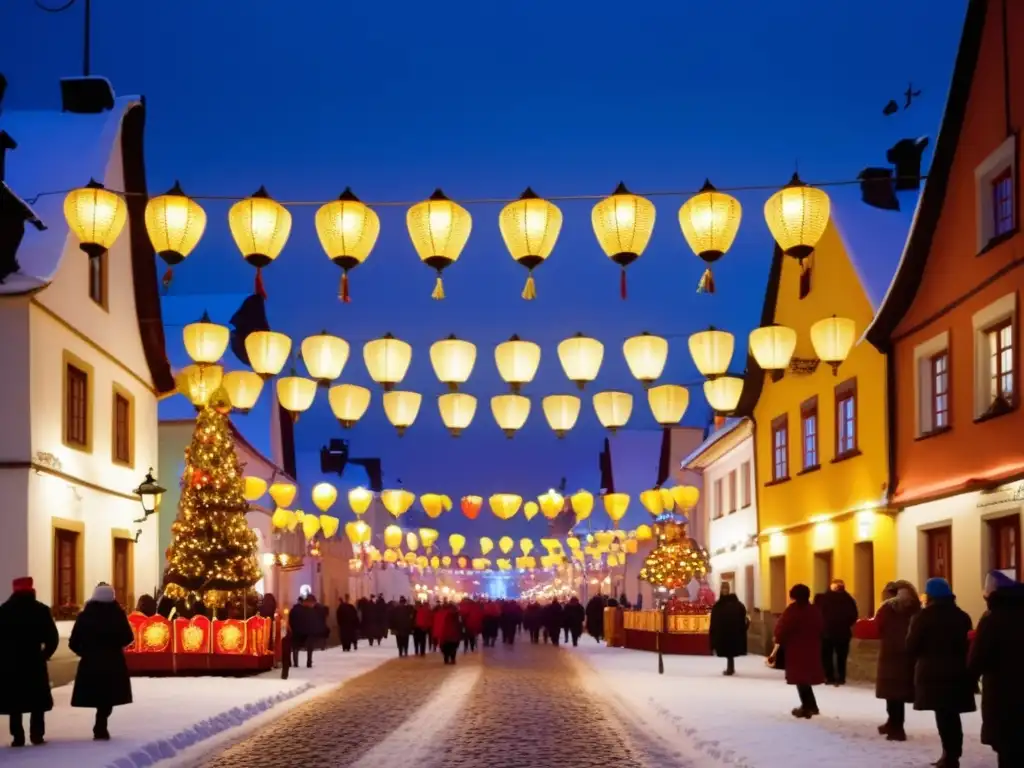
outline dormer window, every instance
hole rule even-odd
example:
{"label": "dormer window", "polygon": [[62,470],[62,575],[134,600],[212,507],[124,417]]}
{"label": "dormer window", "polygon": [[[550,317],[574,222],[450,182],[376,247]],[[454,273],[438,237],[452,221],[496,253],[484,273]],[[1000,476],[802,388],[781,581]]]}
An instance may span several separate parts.
{"label": "dormer window", "polygon": [[977,250],[979,255],[1018,231],[1017,203],[1015,195],[1017,167],[1016,136],[1010,136],[975,169],[976,193]]}

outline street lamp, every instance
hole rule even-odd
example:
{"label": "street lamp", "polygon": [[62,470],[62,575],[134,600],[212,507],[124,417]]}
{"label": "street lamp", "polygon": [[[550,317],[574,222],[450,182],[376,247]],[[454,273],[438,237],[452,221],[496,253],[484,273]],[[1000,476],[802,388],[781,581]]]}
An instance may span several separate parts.
{"label": "street lamp", "polygon": [[139,523],[143,522],[150,516],[155,513],[159,505],[162,495],[167,490],[156,482],[152,474],[153,470],[151,466],[143,481],[133,492],[140,497],[140,501],[144,511],[144,517],[133,522]]}

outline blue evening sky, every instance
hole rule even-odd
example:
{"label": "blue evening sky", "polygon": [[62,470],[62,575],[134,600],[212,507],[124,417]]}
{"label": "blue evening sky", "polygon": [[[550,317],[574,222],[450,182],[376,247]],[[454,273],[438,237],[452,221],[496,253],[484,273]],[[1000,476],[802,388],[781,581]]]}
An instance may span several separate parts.
{"label": "blue evening sky", "polygon": [[[966,8],[965,0],[643,2],[406,3],[93,0],[93,72],[109,77],[119,94],[145,94],[148,108],[146,147],[150,191],[161,192],[178,179],[190,193],[245,196],[264,184],[278,200],[324,200],[350,185],[365,201],[422,199],[440,185],[452,198],[515,197],[529,184],[542,195],[607,193],[622,179],[635,191],[697,189],[708,176],[718,187],[786,183],[795,165],[807,181],[851,179],[866,165],[884,165],[884,150],[906,135],[936,135]],[[345,307],[337,299],[338,270],[323,254],[313,229],[313,207],[294,208],[293,234],[281,258],[265,272],[271,325],[297,339],[325,328],[354,343],[344,380],[367,384],[360,344],[387,331],[414,344],[413,364],[405,386],[427,394],[418,421],[403,440],[387,424],[377,391],[367,417],[350,434],[353,455],[383,458],[386,483],[458,496],[506,491],[536,495],[566,476],[570,490],[597,486],[597,454],[604,436],[588,401],[574,433],[558,442],[543,421],[539,396],[568,389],[554,350],[559,340],[581,330],[606,342],[606,358],[598,388],[626,388],[637,396],[630,430],[649,432],[623,441],[615,462],[645,462],[655,482],[658,436],[641,388],[630,377],[621,353],[621,340],[644,329],[672,337],[665,382],[696,380],[684,336],[711,323],[735,331],[739,349],[758,319],[772,245],[761,211],[767,193],[739,193],[745,216],[736,246],[715,269],[718,294],[694,293],[703,265],[686,247],[675,217],[682,198],[656,198],[658,218],[650,248],[629,271],[629,300],[618,299],[618,270],[597,247],[590,224],[590,202],[565,202],[563,233],[551,259],[537,273],[538,301],[520,300],[525,271],[508,256],[497,227],[498,206],[473,206],[474,231],[460,261],[446,275],[447,300],[432,302],[433,273],[420,264],[406,234],[403,208],[382,209],[382,233],[370,260],[352,274],[353,302]],[[59,77],[80,74],[82,2],[61,15],[44,14],[29,0],[0,2],[0,68],[10,81],[5,108],[57,106]],[[206,309],[225,322],[254,280],[229,236],[225,203],[206,203],[211,222],[197,251],[178,270],[165,307],[169,355],[176,366],[185,363],[179,327]],[[514,333],[543,345],[531,419],[517,439],[506,441],[491,417],[487,399],[503,390],[493,362],[493,346]],[[442,392],[429,364],[428,344],[451,333],[479,344],[478,364],[467,390],[481,398],[476,421],[459,441],[446,436],[433,397]],[[897,259],[909,209],[881,234],[856,224],[861,207],[856,187],[832,192],[863,269],[884,286]],[[314,452],[330,437],[341,435],[323,395],[296,427],[304,482],[319,474]],[[880,113],[889,98],[900,99],[909,79],[925,92],[910,110],[887,118]],[[238,420],[255,444],[269,445],[266,408]],[[709,414],[697,386],[684,423],[704,426]],[[181,402],[164,407],[163,416],[181,414]]]}

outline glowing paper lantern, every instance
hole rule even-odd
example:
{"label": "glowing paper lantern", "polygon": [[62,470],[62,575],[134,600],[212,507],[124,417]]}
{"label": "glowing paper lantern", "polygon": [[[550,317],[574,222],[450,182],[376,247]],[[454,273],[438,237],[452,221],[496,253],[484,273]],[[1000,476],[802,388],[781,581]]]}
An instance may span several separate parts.
{"label": "glowing paper lantern", "polygon": [[435,570],[439,568],[441,564],[441,557],[435,555],[435,556],[431,557],[430,562],[430,567]]}
{"label": "glowing paper lantern", "polygon": [[490,538],[486,537],[480,537],[480,547],[481,555],[486,555],[493,550],[494,546],[493,542]]}
{"label": "glowing paper lantern", "polygon": [[698,503],[700,496],[700,490],[694,486],[684,485],[672,488],[672,494],[677,506],[684,511],[693,509]]}
{"label": "glowing paper lantern", "polygon": [[668,341],[661,337],[645,332],[639,335],[628,338],[624,343],[623,350],[626,361],[632,375],[647,388],[660,377],[666,365],[668,353]]}
{"label": "glowing paper lantern", "polygon": [[503,554],[509,554],[515,545],[514,540],[508,536],[504,536],[499,539],[498,545],[500,550]]}
{"label": "glowing paper lantern", "polygon": [[536,343],[520,339],[518,335],[513,335],[509,340],[498,345],[495,349],[495,359],[499,374],[504,381],[509,384],[512,393],[519,393],[523,385],[532,381],[539,366],[541,351],[540,347]]}
{"label": "glowing paper lantern", "polygon": [[360,521],[351,521],[345,524],[344,528],[346,536],[351,544],[355,547],[361,543],[361,535],[357,525]]}
{"label": "glowing paper lantern", "polygon": [[393,549],[387,549],[383,554],[383,558],[384,562],[389,564],[393,564],[397,562],[399,556],[398,552]]}
{"label": "glowing paper lantern", "polygon": [[399,436],[403,436],[407,428],[413,424],[418,414],[422,400],[422,395],[416,392],[396,390],[384,392],[383,401],[385,413],[388,419],[396,429]]}
{"label": "glowing paper lantern", "polygon": [[491,410],[496,422],[508,438],[512,438],[516,432],[525,424],[529,414],[531,404],[529,398],[515,394],[494,395],[491,399]]}
{"label": "glowing paper lantern", "polygon": [[390,391],[404,379],[411,362],[412,348],[407,342],[397,339],[389,333],[380,338],[366,343],[363,349],[364,363],[372,379],[386,391]]}
{"label": "glowing paper lantern", "polygon": [[793,257],[801,262],[811,254],[827,227],[830,215],[830,199],[823,190],[807,186],[795,172],[789,183],[766,201],[764,209],[765,219],[773,237],[785,254]]}
{"label": "glowing paper lantern", "polygon": [[448,541],[453,555],[459,555],[465,545],[466,541],[465,537],[460,534],[450,534]]}
{"label": "glowing paper lantern", "polygon": [[454,438],[458,437],[462,432],[473,420],[477,406],[477,398],[469,394],[458,392],[452,392],[439,396],[438,403],[439,410],[443,422]]}
{"label": "glowing paper lantern", "polygon": [[320,524],[321,530],[325,538],[333,538],[336,534],[340,525],[340,520],[336,517],[324,514],[320,516]]}
{"label": "glowing paper lantern", "polygon": [[312,490],[311,494],[314,505],[322,512],[327,512],[333,506],[337,499],[338,495],[338,490],[331,484],[326,482],[316,483]]}
{"label": "glowing paper lantern", "polygon": [[387,511],[396,518],[398,518],[405,514],[414,502],[416,497],[415,494],[403,489],[385,490],[381,492],[381,500]]}
{"label": "glowing paper lantern", "polygon": [[64,207],[64,214],[70,230],[80,240],[80,248],[91,258],[98,258],[108,251],[117,239],[127,221],[127,205],[122,197],[104,188],[102,184],[91,179],[85,187],[72,190],[65,198]]}
{"label": "glowing paper lantern", "polygon": [[723,376],[712,380],[705,381],[703,387],[705,396],[708,402],[715,411],[722,414],[730,413],[737,408],[743,388],[743,379],[739,377]]}
{"label": "glowing paper lantern", "polygon": [[391,549],[396,549],[400,547],[402,543],[403,535],[401,528],[396,525],[390,525],[385,528],[383,535],[385,546]]}
{"label": "glowing paper lantern", "polygon": [[404,556],[404,560],[407,565],[416,565],[419,559],[419,557],[413,552],[407,552]]}
{"label": "glowing paper lantern", "polygon": [[810,329],[810,337],[816,354],[821,361],[829,364],[835,376],[840,365],[846,358],[856,339],[856,329],[855,322],[848,318],[841,318],[834,316],[815,322]]}
{"label": "glowing paper lantern", "polygon": [[293,483],[282,481],[272,483],[268,489],[270,495],[277,507],[286,508],[290,507],[295,498],[297,492],[297,488]]}
{"label": "glowing paper lantern", "polygon": [[468,341],[457,339],[454,334],[446,339],[433,343],[430,348],[430,357],[433,368],[439,381],[447,385],[450,391],[454,392],[458,390],[460,384],[464,384],[468,379],[474,367],[477,353],[476,346]]}
{"label": "glowing paper lantern", "polygon": [[592,382],[597,376],[603,360],[604,345],[596,339],[584,336],[581,332],[576,335],[559,343],[557,350],[560,362],[569,380],[577,384],[578,388],[582,390],[588,382]]}
{"label": "glowing paper lantern", "polygon": [[797,340],[797,333],[794,329],[779,325],[773,325],[754,329],[749,336],[749,347],[751,352],[758,364],[763,370],[770,371],[784,370],[788,367],[796,348]]}
{"label": "glowing paper lantern", "polygon": [[373,493],[362,487],[358,487],[351,489],[348,493],[348,502],[350,507],[354,514],[361,515],[367,511],[373,499]]}
{"label": "glowing paper lantern", "polygon": [[641,503],[650,514],[655,517],[661,515],[664,511],[664,504],[660,489],[650,489],[642,492],[639,496]]}
{"label": "glowing paper lantern", "polygon": [[653,539],[653,531],[651,527],[645,524],[639,525],[636,530],[636,541],[647,541]]}
{"label": "glowing paper lantern", "polygon": [[578,523],[586,519],[591,515],[594,505],[594,498],[592,494],[585,490],[581,490],[571,496],[570,502]]}
{"label": "glowing paper lantern", "polygon": [[629,494],[621,493],[606,494],[603,498],[604,507],[607,513],[617,527],[619,522],[627,511],[630,500]]}
{"label": "glowing paper lantern", "polygon": [[545,416],[550,426],[558,438],[563,438],[574,426],[579,416],[581,405],[580,398],[572,395],[551,395],[543,398],[542,405]]}
{"label": "glowing paper lantern", "polygon": [[430,550],[437,541],[439,534],[436,530],[428,528],[419,528],[419,539],[424,548]]}
{"label": "glowing paper lantern", "polygon": [[428,556],[423,555],[416,557],[415,562],[415,566],[421,569],[426,569],[429,565],[429,561]]}
{"label": "glowing paper lantern", "polygon": [[302,526],[303,532],[306,538],[309,539],[313,538],[320,529],[320,521],[317,515],[305,515],[302,519]]}
{"label": "glowing paper lantern", "polygon": [[295,375],[279,378],[276,383],[278,400],[282,408],[290,412],[293,420],[297,420],[300,413],[309,409],[313,403],[317,389],[316,381]]}
{"label": "glowing paper lantern", "polygon": [[177,180],[171,190],[161,195],[150,199],[147,203],[145,211],[145,221],[147,232],[156,253],[171,267],[181,263],[195,248],[202,236],[207,222],[207,216],[202,207],[184,193]]}
{"label": "glowing paper lantern", "polygon": [[356,197],[350,188],[346,187],[338,199],[319,207],[315,217],[315,226],[321,244],[328,258],[343,270],[339,293],[339,298],[346,303],[350,302],[348,273],[368,258],[379,236],[380,224],[378,215]]}
{"label": "glowing paper lantern", "polygon": [[413,205],[407,212],[407,225],[412,242],[422,262],[438,272],[432,298],[439,300],[445,298],[441,273],[458,259],[468,240],[472,226],[471,214],[449,198],[438,188],[429,199]]}
{"label": "glowing paper lantern", "polygon": [[623,300],[627,295],[625,269],[643,253],[650,239],[655,221],[655,207],[648,199],[632,194],[621,181],[611,196],[598,202],[592,210],[592,224],[599,244],[607,256],[622,268],[620,280],[620,295]]}
{"label": "glowing paper lantern", "polygon": [[262,497],[266,492],[268,487],[267,481],[262,478],[255,476],[244,476],[244,489],[243,493],[244,497],[247,501],[255,501]]}
{"label": "glowing paper lantern", "polygon": [[256,403],[264,385],[263,379],[253,371],[231,371],[223,375],[222,385],[233,408],[240,413],[248,413]]}
{"label": "glowing paper lantern", "polygon": [[419,546],[419,540],[415,532],[410,531],[405,535],[406,549],[410,552],[414,552],[418,550]]}
{"label": "glowing paper lantern", "polygon": [[340,376],[349,357],[350,349],[348,342],[341,338],[324,332],[304,338],[300,346],[302,358],[310,377],[314,379],[320,387],[326,388],[330,386],[331,382]]}
{"label": "glowing paper lantern", "polygon": [[531,501],[527,501],[524,506],[524,514],[527,520],[532,520],[535,515],[539,512],[539,506],[537,502]]}
{"label": "glowing paper lantern", "polygon": [[526,300],[535,299],[536,293],[533,270],[546,260],[552,251],[559,235],[563,219],[561,211],[552,203],[537,196],[532,189],[527,188],[520,199],[505,206],[499,214],[499,227],[507,248],[514,259],[530,272],[521,296]]}
{"label": "glowing paper lantern", "polygon": [[420,496],[420,503],[429,518],[435,519],[439,517],[445,510],[443,499],[441,495],[429,493]]}
{"label": "glowing paper lantern", "polygon": [[571,550],[576,550],[580,548],[580,540],[576,537],[569,537],[566,542]]}
{"label": "glowing paper lantern", "polygon": [[540,508],[544,516],[548,519],[554,519],[559,515],[564,507],[564,497],[559,493],[553,489],[549,489],[549,491],[538,497]]}
{"label": "glowing paper lantern", "polygon": [[220,389],[223,378],[223,368],[218,365],[200,365],[192,364],[180,370],[175,377],[176,390],[183,395],[194,405],[198,408],[208,405],[216,392]]}
{"label": "glowing paper lantern", "polygon": [[662,500],[663,507],[665,511],[672,511],[675,505],[674,497],[671,490],[667,488],[660,488],[659,490]]}
{"label": "glowing paper lantern", "polygon": [[288,359],[291,348],[291,339],[284,334],[270,331],[252,331],[245,338],[245,347],[252,370],[265,379],[275,376],[282,370]]}
{"label": "glowing paper lantern", "polygon": [[725,255],[735,240],[741,222],[741,206],[737,199],[716,189],[707,179],[700,192],[686,201],[679,210],[679,223],[687,243],[698,257],[708,265],[698,285],[698,292],[714,293],[714,282],[710,265]]}
{"label": "glowing paper lantern", "polygon": [[213,322],[205,310],[199,321],[185,325],[182,333],[183,341],[186,352],[195,363],[202,365],[216,363],[223,355],[229,342],[230,332],[228,327]]}
{"label": "glowing paper lantern", "polygon": [[291,213],[279,203],[272,199],[265,188],[261,186],[259,190],[250,197],[231,205],[228,216],[230,230],[237,246],[248,263],[259,270],[273,262],[282,251],[289,237],[292,223]]}
{"label": "glowing paper lantern", "polygon": [[446,568],[450,566],[452,561],[451,557],[447,555],[441,556],[441,562],[442,566],[446,567]]}
{"label": "glowing paper lantern", "polygon": [[522,499],[519,495],[503,493],[504,494],[494,494],[489,499],[489,504],[493,513],[500,519],[505,520],[511,519],[518,511],[522,503]]}
{"label": "glowing paper lantern", "polygon": [[527,538],[522,538],[519,543],[520,547],[524,557],[529,555],[532,550],[534,549],[534,545],[531,539]]}
{"label": "glowing paper lantern", "polygon": [[632,409],[633,399],[631,394],[618,391],[603,391],[594,395],[593,400],[594,409],[601,424],[613,434],[628,422]]}
{"label": "glowing paper lantern", "polygon": [[328,392],[328,401],[334,415],[342,427],[351,429],[365,413],[368,407],[371,395],[369,389],[351,384],[339,384],[331,387]]}
{"label": "glowing paper lantern", "polygon": [[718,330],[712,326],[706,330],[692,334],[688,339],[688,343],[692,358],[699,372],[708,379],[713,379],[723,375],[727,372],[734,350],[734,338],[732,334],[725,331]]}
{"label": "glowing paper lantern", "polygon": [[284,529],[290,526],[295,517],[294,513],[290,510],[281,508],[277,508],[272,515],[271,520],[273,527],[277,529]]}
{"label": "glowing paper lantern", "polygon": [[483,501],[482,497],[472,495],[462,497],[460,501],[460,507],[462,512],[468,519],[473,520],[477,518],[482,507]]}

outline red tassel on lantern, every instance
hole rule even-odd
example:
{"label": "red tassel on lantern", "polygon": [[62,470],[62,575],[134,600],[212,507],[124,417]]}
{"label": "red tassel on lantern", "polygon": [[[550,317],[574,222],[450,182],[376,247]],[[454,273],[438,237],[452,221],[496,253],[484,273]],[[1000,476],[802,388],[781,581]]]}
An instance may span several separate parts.
{"label": "red tassel on lantern", "polygon": [[339,298],[344,303],[350,303],[351,299],[349,291],[349,280],[347,271],[343,271],[339,292]]}
{"label": "red tassel on lantern", "polygon": [[620,296],[622,300],[627,300],[627,281],[625,269],[623,269],[620,274]]}
{"label": "red tassel on lantern", "polygon": [[173,279],[173,268],[169,266],[167,270],[164,274],[161,281],[165,296],[169,290],[170,285]]}
{"label": "red tassel on lantern", "polygon": [[267,295],[262,277],[262,270],[258,268],[256,272],[254,291],[255,294],[265,300],[267,299]]}

